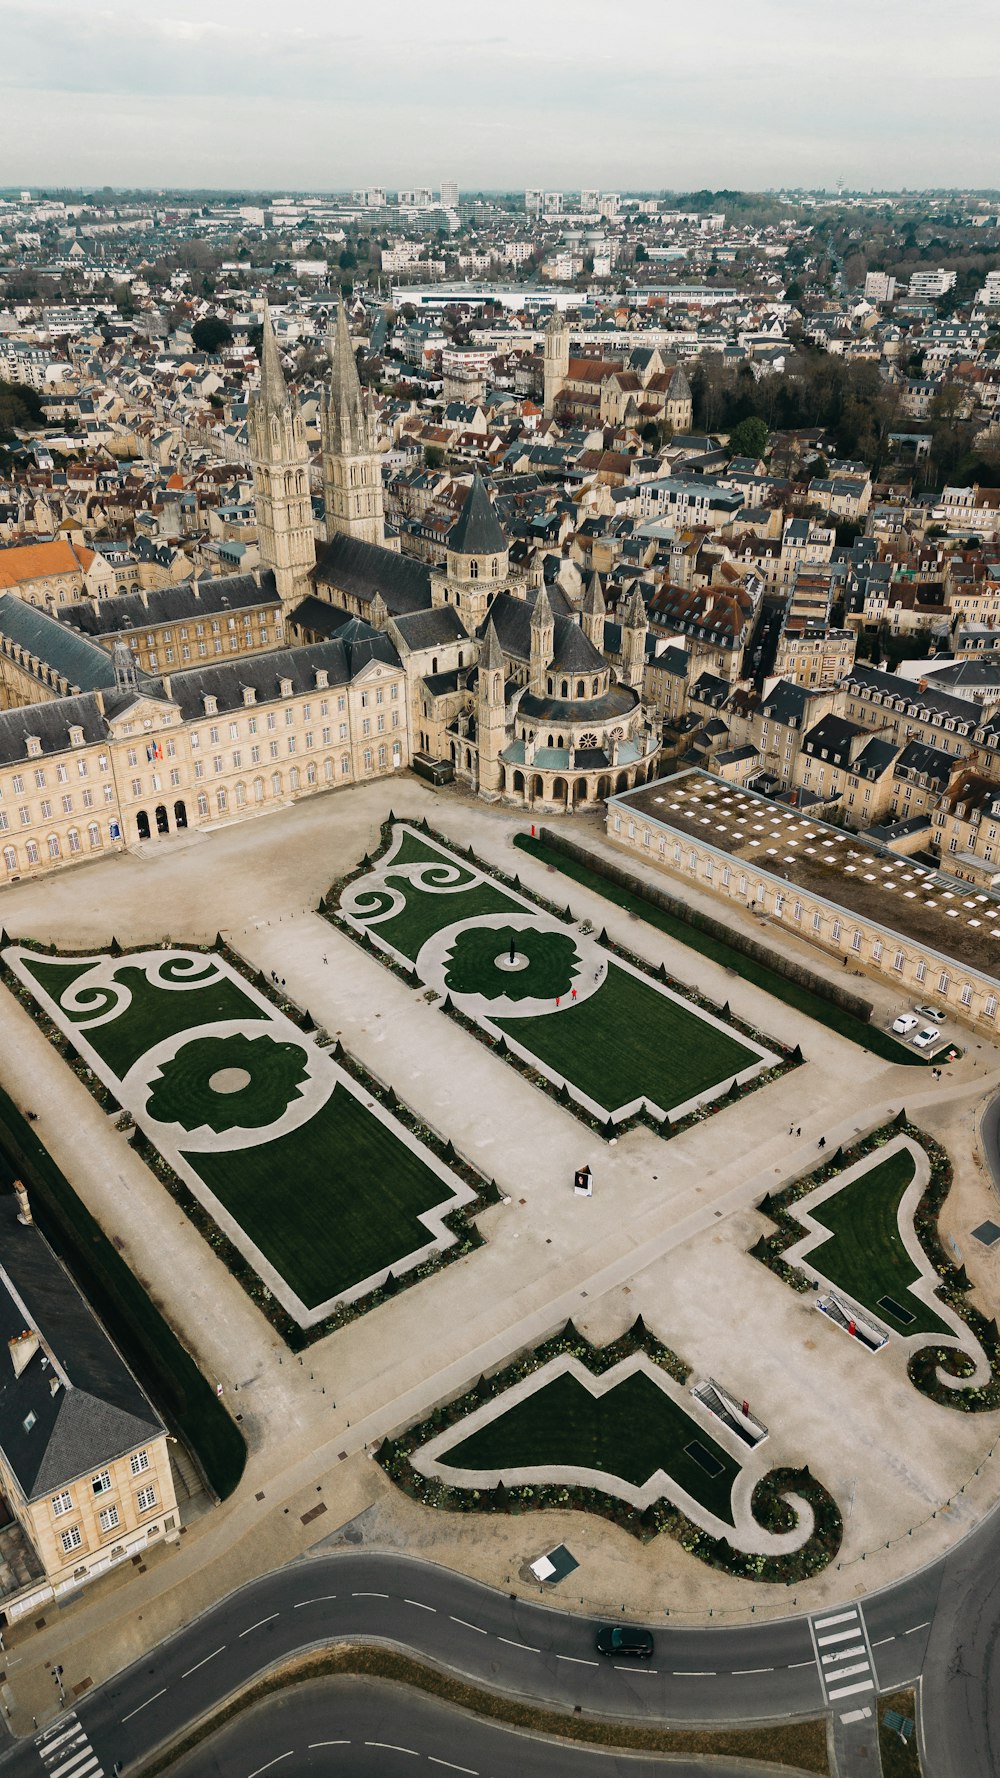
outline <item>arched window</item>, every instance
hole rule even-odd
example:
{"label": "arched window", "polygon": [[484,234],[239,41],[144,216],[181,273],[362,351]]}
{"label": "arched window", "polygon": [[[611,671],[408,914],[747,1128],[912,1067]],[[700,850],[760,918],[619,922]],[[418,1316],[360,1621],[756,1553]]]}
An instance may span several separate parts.
{"label": "arched window", "polygon": [[244,783],[240,782],[235,786],[235,802],[238,807],[243,807],[246,803],[246,788]]}
{"label": "arched window", "polygon": [[577,682],[577,687],[576,694],[577,698],[582,698],[586,695],[585,690],[585,683],[582,679]]}
{"label": "arched window", "polygon": [[209,814],[209,808],[207,794],[200,793],[197,800],[198,812],[199,816],[207,819]]}
{"label": "arched window", "polygon": [[228,807],[228,796],[225,788],[220,787],[217,793],[217,805],[219,813],[226,812]]}
{"label": "arched window", "polygon": [[271,778],[271,786],[272,794],[279,797],[283,792],[283,782],[280,772],[274,772]]}
{"label": "arched window", "polygon": [[473,580],[478,578],[479,570],[479,565],[476,559],[472,558],[470,562],[469,571],[469,578]]}
{"label": "arched window", "polygon": [[61,856],[61,848],[59,839],[57,835],[50,835],[47,842],[49,857],[55,860]]}
{"label": "arched window", "polygon": [[88,825],[88,841],[91,849],[100,849],[102,844],[100,829],[99,824],[95,822]]}
{"label": "arched window", "polygon": [[593,681],[593,695],[598,695],[600,690],[600,681],[596,676]]}
{"label": "arched window", "polygon": [[3,853],[4,864],[9,873],[17,870],[17,855],[16,850],[12,847],[5,847]]}
{"label": "arched window", "polygon": [[292,767],[290,770],[290,790],[297,791],[300,787],[300,773],[298,767]]}
{"label": "arched window", "polygon": [[328,758],[324,761],[323,769],[324,781],[328,784],[333,782],[334,774],[334,765],[332,759]]}
{"label": "arched window", "polygon": [[569,695],[569,685],[568,681],[564,679],[561,683],[561,696],[566,699]]}
{"label": "arched window", "polygon": [[317,782],[317,771],[315,763],[310,761],[307,767],[306,774],[307,783],[314,786]]}
{"label": "arched window", "polygon": [[254,801],[257,803],[264,801],[265,791],[265,787],[264,782],[260,777],[254,781],[253,788]]}
{"label": "arched window", "polygon": [[38,864],[39,860],[39,853],[37,843],[32,840],[26,842],[26,854],[28,864],[32,866]]}
{"label": "arched window", "polygon": [[70,853],[78,853],[81,848],[80,834],[75,828],[68,831],[67,839]]}
{"label": "arched window", "polygon": [[499,570],[498,563],[498,559],[494,558],[491,565],[491,573],[493,578],[498,577]]}

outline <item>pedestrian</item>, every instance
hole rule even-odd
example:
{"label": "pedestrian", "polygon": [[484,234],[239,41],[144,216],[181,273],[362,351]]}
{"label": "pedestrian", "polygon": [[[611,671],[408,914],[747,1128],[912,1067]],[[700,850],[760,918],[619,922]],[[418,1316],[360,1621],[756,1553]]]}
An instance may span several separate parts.
{"label": "pedestrian", "polygon": [[794,1135],[794,1124],[790,1124],[789,1131],[789,1135]]}
{"label": "pedestrian", "polygon": [[797,1127],[795,1131],[796,1137],[801,1137],[801,1127]]}
{"label": "pedestrian", "polygon": [[281,985],[283,989],[286,987],[286,982],[285,978],[281,978]]}
{"label": "pedestrian", "polygon": [[323,964],[326,965],[328,964],[328,957],[324,952],[323,959]]}
{"label": "pedestrian", "polygon": [[818,1145],[821,1150],[825,1148],[826,1144],[826,1139],[824,1135],[820,1137]]}

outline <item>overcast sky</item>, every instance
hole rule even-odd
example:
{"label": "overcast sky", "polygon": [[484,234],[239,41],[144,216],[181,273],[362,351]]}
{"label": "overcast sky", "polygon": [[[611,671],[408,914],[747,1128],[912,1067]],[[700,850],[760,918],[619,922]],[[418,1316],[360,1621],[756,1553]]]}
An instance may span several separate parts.
{"label": "overcast sky", "polygon": [[465,188],[537,185],[615,189],[805,185],[1000,185],[1000,135],[994,122],[1000,47],[996,0],[842,0],[818,7],[807,0],[499,0],[308,0],[281,6],[269,0],[0,0],[0,184],[93,184],[332,189],[370,183],[438,185],[452,176]]}

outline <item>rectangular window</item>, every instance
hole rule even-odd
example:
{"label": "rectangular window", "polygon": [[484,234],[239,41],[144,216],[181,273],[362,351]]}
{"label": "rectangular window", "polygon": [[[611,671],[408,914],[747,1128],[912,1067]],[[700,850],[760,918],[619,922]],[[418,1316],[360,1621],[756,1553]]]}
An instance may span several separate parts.
{"label": "rectangular window", "polygon": [[877,962],[881,960],[883,952],[883,944],[881,940],[876,940],[873,942],[872,953],[873,960]]}
{"label": "rectangular window", "polygon": [[943,995],[948,993],[949,986],[949,975],[945,972],[940,973],[938,985],[938,992]]}
{"label": "rectangular window", "polygon": [[986,998],[984,1009],[984,1016],[991,1018],[995,1017],[997,1006],[997,996],[991,995]]}
{"label": "rectangular window", "polygon": [[156,1505],[155,1487],[149,1486],[138,1489],[137,1494],[137,1504],[139,1512],[146,1512]]}
{"label": "rectangular window", "polygon": [[68,1554],[82,1546],[82,1535],[79,1527],[75,1526],[64,1530],[61,1534],[61,1543],[64,1553]]}
{"label": "rectangular window", "polygon": [[922,984],[926,977],[926,964],[922,960],[916,965],[915,978],[917,982]]}
{"label": "rectangular window", "polygon": [[41,816],[42,820],[50,820],[52,813],[52,803],[47,799],[43,799],[40,806]]}
{"label": "rectangular window", "polygon": [[971,1003],[972,997],[972,985],[967,983],[963,985],[960,998],[960,1002],[964,1007],[968,1007]]}
{"label": "rectangular window", "polygon": [[92,1489],[95,1496],[110,1491],[111,1487],[110,1471],[104,1470],[95,1475],[92,1479]]}
{"label": "rectangular window", "polygon": [[852,949],[855,953],[860,951],[862,940],[862,936],[861,932],[856,930],[853,935],[852,940]]}
{"label": "rectangular window", "polygon": [[905,961],[904,955],[901,951],[897,951],[894,956],[893,965],[894,970],[898,972],[902,972]]}
{"label": "rectangular window", "polygon": [[116,1505],[112,1505],[100,1511],[99,1516],[99,1523],[102,1534],[107,1534],[116,1528],[119,1524],[119,1513]]}
{"label": "rectangular window", "polygon": [[72,1498],[69,1490],[63,1490],[52,1497],[51,1504],[54,1515],[59,1516],[72,1509]]}

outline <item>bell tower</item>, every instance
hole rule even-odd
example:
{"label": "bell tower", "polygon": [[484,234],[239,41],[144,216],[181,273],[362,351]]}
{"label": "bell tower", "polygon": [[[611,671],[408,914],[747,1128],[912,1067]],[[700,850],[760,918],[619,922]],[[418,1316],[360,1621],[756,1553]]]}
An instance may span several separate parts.
{"label": "bell tower", "polygon": [[373,419],[370,402],[361,386],[349,331],[345,300],[340,300],[335,331],[327,339],[331,362],[330,380],[321,406],[321,429],[327,541],[339,533],[378,545],[384,545],[384,510],[380,454],[375,447]]}
{"label": "bell tower", "polygon": [[316,558],[309,476],[309,456],[302,417],[291,401],[281,367],[269,309],[265,308],[262,343],[260,385],[249,398],[248,429],[255,491],[260,559],[265,568],[273,570],[285,614],[309,591],[308,576]]}
{"label": "bell tower", "polygon": [[490,618],[482,644],[478,666],[477,709],[477,730],[479,761],[479,789],[482,794],[501,790],[503,779],[500,755],[506,741],[505,686],[504,659],[494,624]]}
{"label": "bell tower", "polygon": [[543,416],[545,420],[551,420],[554,413],[555,403],[568,377],[570,350],[570,332],[567,320],[558,309],[553,312],[544,334],[544,373]]}

